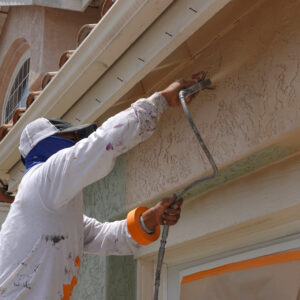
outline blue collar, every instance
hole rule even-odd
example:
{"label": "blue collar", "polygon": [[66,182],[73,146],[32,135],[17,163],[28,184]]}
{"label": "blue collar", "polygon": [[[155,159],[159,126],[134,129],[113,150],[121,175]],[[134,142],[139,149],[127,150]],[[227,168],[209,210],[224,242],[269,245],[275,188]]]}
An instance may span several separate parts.
{"label": "blue collar", "polygon": [[70,139],[55,136],[51,136],[39,142],[28,154],[25,159],[26,172],[31,168],[36,165],[44,162],[51,156],[57,152],[63,149],[70,147],[72,147],[76,142]]}

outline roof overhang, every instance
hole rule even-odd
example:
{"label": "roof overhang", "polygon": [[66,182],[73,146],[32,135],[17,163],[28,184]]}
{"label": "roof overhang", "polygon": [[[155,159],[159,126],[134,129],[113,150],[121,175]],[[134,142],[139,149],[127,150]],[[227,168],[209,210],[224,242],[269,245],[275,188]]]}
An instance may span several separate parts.
{"label": "roof overhang", "polygon": [[[7,175],[9,182],[9,191],[15,190],[23,175],[23,169],[19,159],[18,147],[19,137],[25,125],[29,122],[41,116],[52,116],[61,117],[76,124],[80,123],[93,122],[119,100],[137,83],[154,69],[160,63],[206,22],[227,4],[231,0],[209,0],[201,1],[197,0],[177,1],[168,7],[172,0],[160,1],[136,1],[132,5],[118,0],[111,10],[100,22],[74,54],[45,89],[39,97],[0,143],[0,156],[1,176]],[[144,31],[151,24],[148,30]],[[138,38],[137,42],[133,43]]]}

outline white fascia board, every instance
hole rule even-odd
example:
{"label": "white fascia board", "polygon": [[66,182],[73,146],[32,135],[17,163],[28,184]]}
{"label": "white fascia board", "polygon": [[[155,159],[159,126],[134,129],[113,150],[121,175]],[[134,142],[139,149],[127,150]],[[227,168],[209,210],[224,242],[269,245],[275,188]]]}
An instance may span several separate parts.
{"label": "white fascia board", "polygon": [[183,0],[181,1],[175,1],[138,40],[98,81],[72,108],[64,117],[67,121],[77,124],[94,121],[127,92],[139,81],[149,73],[181,44],[185,41],[197,30],[221,9],[232,0]]}
{"label": "white fascia board", "polygon": [[84,11],[89,4],[92,0],[71,0],[73,1],[67,0],[54,1],[52,0],[4,0],[0,1],[0,6],[29,6],[36,5],[40,6],[51,7],[59,9],[69,10],[76,11]]}
{"label": "white fascia board", "polygon": [[38,98],[29,108],[22,117],[13,127],[0,143],[0,177],[4,177],[9,171],[20,159],[18,148],[19,140],[22,131],[26,124],[41,116],[52,117],[62,117],[74,104],[94,83],[101,75],[108,70],[111,66],[126,50],[153,22],[168,6],[174,0],[162,0],[158,1],[146,0],[128,1],[117,1],[111,9],[109,13],[105,15],[64,66],[59,71],[42,92]]}

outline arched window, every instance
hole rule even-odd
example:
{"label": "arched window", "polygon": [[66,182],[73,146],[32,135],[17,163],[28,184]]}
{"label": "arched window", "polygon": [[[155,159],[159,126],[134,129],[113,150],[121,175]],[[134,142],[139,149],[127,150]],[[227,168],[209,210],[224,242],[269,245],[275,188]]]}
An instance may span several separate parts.
{"label": "arched window", "polygon": [[29,73],[30,62],[29,53],[26,53],[19,62],[17,67],[14,73],[15,74],[12,78],[8,91],[3,112],[3,118],[2,116],[3,123],[8,123],[11,119],[16,108],[21,107],[26,107],[26,101],[29,91],[28,85]]}

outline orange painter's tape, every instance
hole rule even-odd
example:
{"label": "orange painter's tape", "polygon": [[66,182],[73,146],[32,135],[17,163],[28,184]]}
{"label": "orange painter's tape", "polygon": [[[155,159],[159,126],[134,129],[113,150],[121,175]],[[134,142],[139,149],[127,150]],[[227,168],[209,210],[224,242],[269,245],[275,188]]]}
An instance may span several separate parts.
{"label": "orange painter's tape", "polygon": [[147,207],[143,207],[141,206],[129,212],[127,216],[127,225],[129,232],[135,241],[142,245],[147,245],[155,241],[159,238],[160,234],[160,227],[158,224],[157,226],[154,233],[153,234],[149,234],[144,231],[140,224],[140,216],[148,209]]}
{"label": "orange painter's tape", "polygon": [[293,250],[295,251],[284,252],[273,254],[263,256],[246,260],[225,265],[211,269],[202,271],[188,275],[183,277],[181,284],[184,284],[198,280],[208,277],[219,275],[226,273],[233,272],[250,269],[271,265],[290,262],[300,260],[300,250]]}

